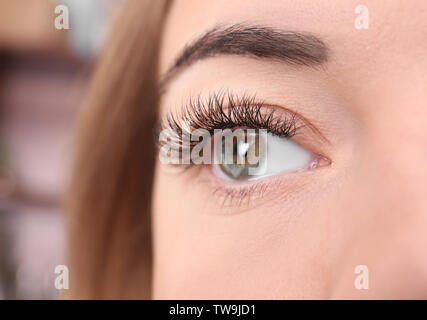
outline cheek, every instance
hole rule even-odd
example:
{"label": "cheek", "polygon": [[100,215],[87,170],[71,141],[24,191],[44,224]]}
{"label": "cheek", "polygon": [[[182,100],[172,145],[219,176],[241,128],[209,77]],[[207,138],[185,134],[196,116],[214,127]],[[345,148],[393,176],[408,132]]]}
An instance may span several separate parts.
{"label": "cheek", "polygon": [[303,213],[295,208],[285,206],[283,202],[277,201],[240,214],[228,215],[218,215],[200,210],[207,199],[197,197],[193,191],[187,199],[184,192],[185,188],[172,176],[157,174],[155,186],[153,218],[155,267],[154,272],[154,299],[183,299],[187,298],[204,299],[253,299],[310,297],[314,298],[328,295],[325,272],[327,258],[325,244],[323,231],[327,230],[324,221],[321,217],[328,218],[320,210]]}

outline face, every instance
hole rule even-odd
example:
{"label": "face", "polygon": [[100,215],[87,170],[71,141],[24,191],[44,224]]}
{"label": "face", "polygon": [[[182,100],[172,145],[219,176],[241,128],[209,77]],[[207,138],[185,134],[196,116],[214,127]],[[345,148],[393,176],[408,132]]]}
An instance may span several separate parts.
{"label": "face", "polygon": [[[164,31],[160,62],[161,76],[167,78],[159,112],[164,129],[206,129],[210,134],[208,142],[214,141],[213,129],[243,129],[245,138],[249,129],[266,130],[267,152],[266,171],[258,175],[248,175],[245,166],[216,164],[167,165],[157,161],[153,205],[154,265],[154,298],[277,299],[300,298],[427,298],[427,107],[427,6],[423,0],[367,1],[358,10],[359,1],[307,1],[179,0],[173,2]],[[234,151],[253,145],[232,141]],[[167,123],[167,118],[176,120],[178,127]]]}

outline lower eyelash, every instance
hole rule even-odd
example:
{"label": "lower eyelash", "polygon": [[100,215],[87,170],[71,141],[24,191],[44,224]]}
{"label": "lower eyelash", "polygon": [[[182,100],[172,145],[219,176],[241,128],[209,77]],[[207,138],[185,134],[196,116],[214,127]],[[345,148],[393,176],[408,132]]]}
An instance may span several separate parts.
{"label": "lower eyelash", "polygon": [[265,183],[256,183],[249,186],[242,186],[236,189],[222,186],[218,187],[213,191],[213,195],[219,197],[221,200],[222,207],[239,206],[247,206],[251,203],[254,203],[251,201],[253,195],[257,195],[257,197],[262,197],[269,186]]}
{"label": "lower eyelash", "polygon": [[[192,131],[199,129],[207,130],[212,138],[216,129],[233,129],[237,128],[258,129],[265,129],[272,134],[284,138],[292,138],[306,124],[296,114],[286,110],[277,115],[275,107],[258,101],[255,96],[251,97],[247,95],[238,96],[227,92],[213,93],[204,101],[200,96],[195,99],[190,99],[189,103],[176,113],[169,112],[166,116],[161,119],[158,129],[159,134],[163,129],[168,131],[168,143],[177,153],[181,160],[184,153],[188,154],[199,141],[191,141],[190,137]],[[173,167],[187,171],[187,169],[199,167],[189,175],[192,177],[191,184],[195,183],[195,174],[199,183],[209,183],[209,198],[216,197],[215,203],[220,203],[222,208],[249,208],[263,201],[255,201],[263,198],[276,190],[281,179],[270,178],[266,181],[226,182],[215,179],[211,173],[212,165],[183,164],[179,162]],[[163,144],[157,139],[159,151]]]}
{"label": "lower eyelash", "polygon": [[266,180],[260,181],[256,181],[236,182],[226,183],[208,172],[201,170],[200,172],[196,172],[197,178],[192,175],[190,179],[193,185],[205,185],[206,188],[197,188],[200,190],[207,190],[203,196],[210,200],[214,199],[215,207],[220,206],[222,214],[238,214],[269,202],[278,197],[286,197],[290,195],[285,190],[297,190],[301,188],[302,184],[299,175],[298,178],[288,173],[288,178],[284,180],[282,177],[270,177]]}

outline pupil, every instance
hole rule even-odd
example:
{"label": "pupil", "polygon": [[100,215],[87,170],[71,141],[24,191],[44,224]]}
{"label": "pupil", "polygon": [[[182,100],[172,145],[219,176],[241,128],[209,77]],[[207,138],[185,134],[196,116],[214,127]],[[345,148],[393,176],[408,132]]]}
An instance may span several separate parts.
{"label": "pupil", "polygon": [[[222,144],[222,162],[219,166],[224,173],[230,177],[234,179],[247,179],[249,169],[251,165],[248,160],[248,158],[253,151],[253,148],[256,147],[256,143],[257,139],[248,139],[247,131],[245,130],[243,134],[233,137],[232,142],[233,144],[231,149],[231,146],[227,146],[227,141],[229,144],[232,140],[223,139]],[[228,153],[232,152],[232,154]]]}

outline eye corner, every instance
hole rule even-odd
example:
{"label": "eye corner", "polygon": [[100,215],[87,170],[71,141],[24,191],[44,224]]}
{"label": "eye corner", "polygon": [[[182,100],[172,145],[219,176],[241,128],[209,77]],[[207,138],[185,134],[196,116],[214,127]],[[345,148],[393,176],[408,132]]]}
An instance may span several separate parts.
{"label": "eye corner", "polygon": [[310,164],[309,169],[316,169],[318,168],[330,166],[332,164],[332,160],[327,157],[320,154],[315,154],[313,159]]}

